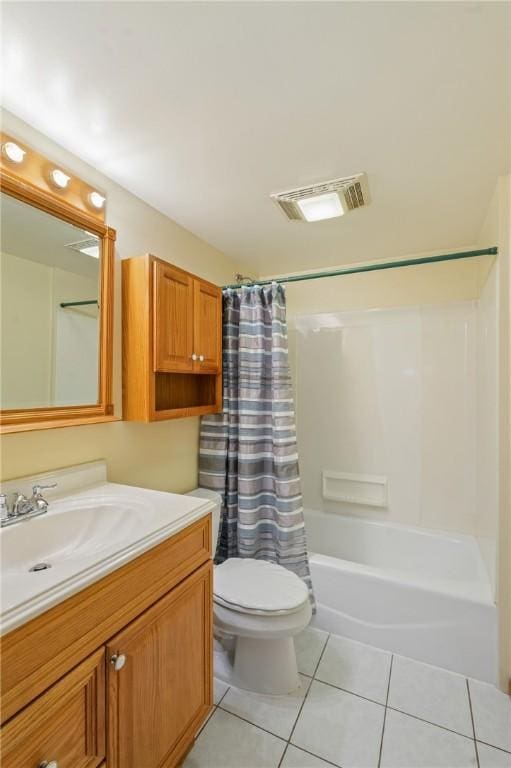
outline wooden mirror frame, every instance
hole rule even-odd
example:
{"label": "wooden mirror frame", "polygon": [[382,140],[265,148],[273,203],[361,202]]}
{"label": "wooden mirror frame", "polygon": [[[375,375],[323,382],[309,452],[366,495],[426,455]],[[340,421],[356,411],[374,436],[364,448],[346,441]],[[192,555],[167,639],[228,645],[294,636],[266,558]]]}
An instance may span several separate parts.
{"label": "wooden mirror frame", "polygon": [[[27,163],[23,162],[20,168],[16,167],[2,155],[0,162],[0,190],[8,195],[69,223],[84,229],[98,236],[101,242],[99,301],[99,359],[98,400],[97,404],[0,410],[0,434],[118,420],[113,415],[112,392],[113,341],[113,313],[114,291],[113,278],[115,231],[103,222],[104,212],[87,211],[87,200],[94,189],[74,176],[69,190],[59,191],[51,189],[46,170],[51,166],[63,169],[60,164],[50,164],[48,159],[27,147]],[[25,150],[26,144],[3,134],[1,138],[2,144],[6,141],[13,141]]]}

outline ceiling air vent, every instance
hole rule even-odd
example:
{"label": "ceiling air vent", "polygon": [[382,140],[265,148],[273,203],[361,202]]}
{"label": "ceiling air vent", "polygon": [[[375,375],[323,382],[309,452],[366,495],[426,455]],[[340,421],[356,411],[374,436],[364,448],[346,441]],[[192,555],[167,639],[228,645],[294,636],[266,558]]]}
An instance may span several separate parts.
{"label": "ceiling air vent", "polygon": [[66,244],[66,248],[67,247],[75,251],[83,253],[87,255],[95,258],[99,258],[100,253],[99,246],[99,237],[94,236],[89,239],[86,239],[79,241]]}
{"label": "ceiling air vent", "polygon": [[340,178],[299,188],[272,194],[271,197],[281,209],[289,220],[311,222],[337,217],[355,209],[368,205],[370,200],[366,173],[361,173],[350,177]]}

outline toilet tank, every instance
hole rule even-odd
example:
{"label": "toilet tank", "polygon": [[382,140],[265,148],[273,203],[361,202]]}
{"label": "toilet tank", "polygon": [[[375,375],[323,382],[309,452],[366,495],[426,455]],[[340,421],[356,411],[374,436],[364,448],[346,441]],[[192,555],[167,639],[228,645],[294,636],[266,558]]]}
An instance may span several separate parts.
{"label": "toilet tank", "polygon": [[212,490],[203,488],[196,488],[185,495],[193,496],[213,501],[215,505],[212,511],[212,555],[215,555],[219,530],[221,506],[222,500],[220,494]]}

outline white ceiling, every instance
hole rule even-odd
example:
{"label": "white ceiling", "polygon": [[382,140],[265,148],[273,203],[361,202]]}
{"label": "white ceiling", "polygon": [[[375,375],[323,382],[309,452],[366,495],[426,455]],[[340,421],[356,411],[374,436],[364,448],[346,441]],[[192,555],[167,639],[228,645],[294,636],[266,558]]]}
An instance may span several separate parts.
{"label": "white ceiling", "polygon": [[[223,3],[121,2],[19,3],[3,3],[2,53],[4,72],[4,106],[184,226],[259,273],[268,274],[453,247],[474,242],[498,175],[510,171],[511,4],[506,2],[370,2]],[[270,192],[366,170],[373,199],[370,207],[334,220],[309,225],[287,222],[269,198]]]}

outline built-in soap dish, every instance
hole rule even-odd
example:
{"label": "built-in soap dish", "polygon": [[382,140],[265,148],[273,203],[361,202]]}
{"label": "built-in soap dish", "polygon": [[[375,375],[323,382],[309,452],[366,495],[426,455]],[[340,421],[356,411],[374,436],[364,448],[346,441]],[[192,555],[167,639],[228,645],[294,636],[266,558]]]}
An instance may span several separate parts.
{"label": "built-in soap dish", "polygon": [[348,473],[323,470],[322,475],[322,495],[325,500],[329,500],[361,505],[383,507],[388,506],[387,487],[387,477],[382,476]]}

